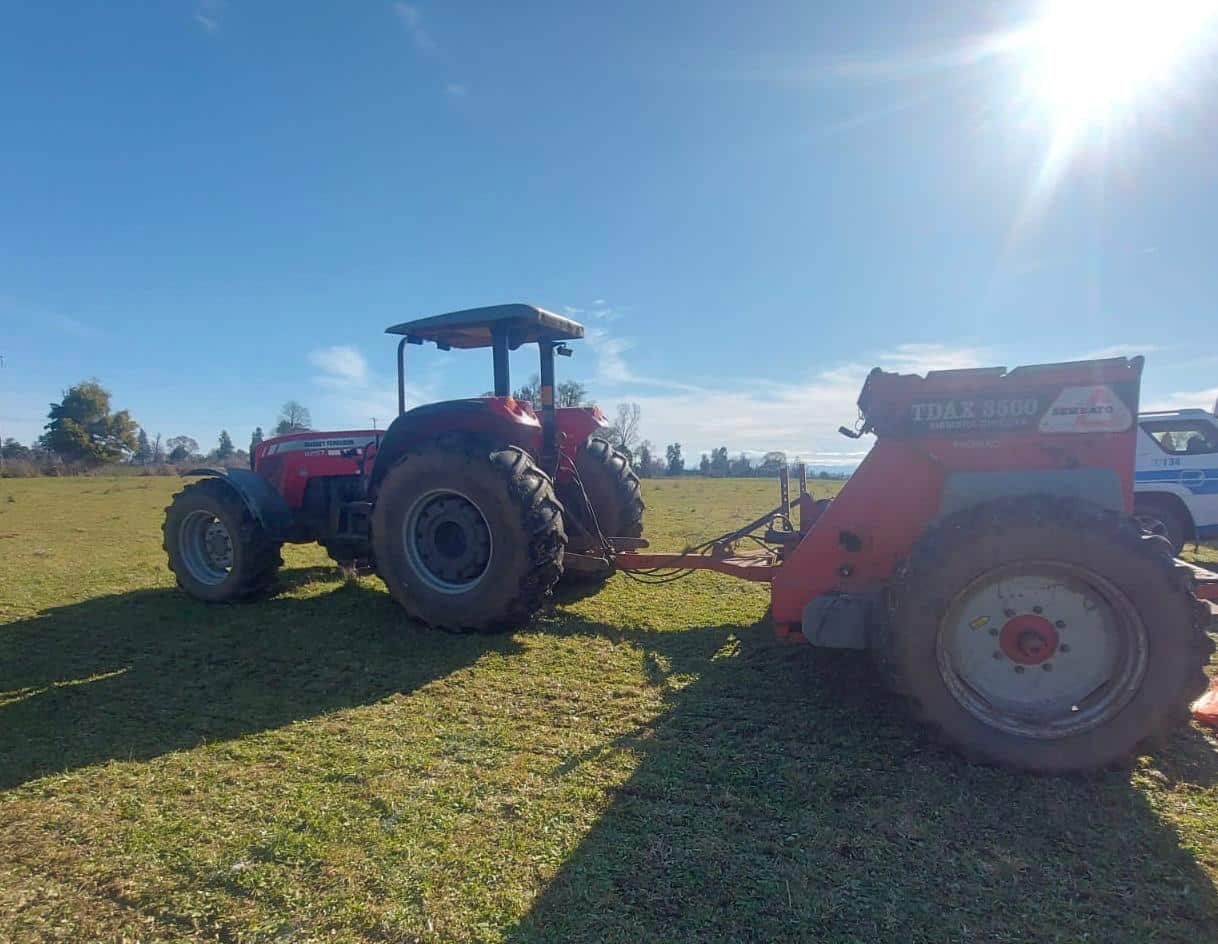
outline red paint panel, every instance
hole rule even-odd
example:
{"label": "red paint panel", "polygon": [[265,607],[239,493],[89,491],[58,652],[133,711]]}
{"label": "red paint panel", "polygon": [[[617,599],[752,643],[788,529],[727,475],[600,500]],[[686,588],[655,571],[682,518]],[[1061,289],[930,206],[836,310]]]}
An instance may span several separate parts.
{"label": "red paint panel", "polygon": [[[927,524],[937,516],[943,481],[943,468],[924,453],[903,442],[878,442],[801,542],[789,554],[772,581],[772,618],[776,625],[801,622],[803,606],[814,597],[831,591],[856,592],[878,589],[888,582],[897,563],[904,558]],[[862,541],[858,551],[848,551],[841,540],[845,531]]]}

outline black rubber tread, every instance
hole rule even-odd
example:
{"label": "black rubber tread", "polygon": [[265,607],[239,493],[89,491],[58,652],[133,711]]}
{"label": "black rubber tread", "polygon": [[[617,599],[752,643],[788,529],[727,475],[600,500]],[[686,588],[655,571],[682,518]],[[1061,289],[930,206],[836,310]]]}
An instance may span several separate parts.
{"label": "black rubber tread", "polygon": [[[574,481],[562,487],[560,494],[568,515],[577,515],[581,526],[592,535],[597,535],[597,528],[604,537],[641,537],[643,533],[644,504],[640,479],[633,469],[629,454],[602,438],[593,436],[589,438],[577,452],[575,461],[576,471],[583,489]],[[607,569],[602,572],[563,572],[563,582],[567,584],[605,582],[613,571]]]}
{"label": "black rubber tread", "polygon": [[[168,567],[175,575],[180,589],[205,602],[226,603],[243,602],[266,595],[275,585],[278,569],[282,566],[281,543],[270,539],[233,488],[218,477],[206,477],[191,483],[175,495],[170,505],[165,508],[166,517],[163,526],[163,547],[167,556]],[[195,509],[206,509],[222,520],[235,540],[236,562],[228,580],[214,586],[201,585],[193,580],[186,569],[175,566],[177,555],[177,538],[182,514]]]}
{"label": "black rubber tread", "polygon": [[[567,538],[563,522],[563,511],[550,479],[525,451],[515,446],[494,446],[474,437],[448,433],[433,442],[409,451],[390,469],[380,487],[372,515],[372,540],[376,569],[391,594],[413,620],[450,632],[500,632],[517,628],[532,619],[560,577]],[[426,487],[463,487],[486,499],[476,503],[490,526],[495,549],[490,566],[495,569],[467,594],[443,594],[412,578],[413,570],[399,539],[410,497]]]}
{"label": "black rubber tread", "polygon": [[[1086,772],[1128,763],[1143,745],[1154,742],[1188,720],[1190,703],[1208,687],[1205,670],[1215,646],[1207,631],[1211,618],[1208,606],[1193,594],[1193,572],[1175,563],[1163,541],[1146,541],[1132,518],[1077,500],[1046,496],[1023,496],[986,503],[951,515],[926,530],[890,584],[888,618],[878,632],[873,652],[882,672],[893,690],[909,699],[915,715],[968,758],[1010,769],[1043,773]],[[954,699],[940,678],[934,652],[939,622],[953,595],[980,573],[1023,556],[1003,549],[1019,543],[1037,543],[1036,557],[1094,568],[1128,595],[1141,616],[1149,634],[1149,660],[1141,688],[1121,712],[1097,728],[1052,741],[1027,738],[995,730],[969,715]]]}
{"label": "black rubber tread", "polygon": [[1171,500],[1152,495],[1144,496],[1135,495],[1134,514],[1145,513],[1152,513],[1163,523],[1166,532],[1164,536],[1171,544],[1174,552],[1178,554],[1183,548],[1193,532],[1189,522],[1185,522]]}
{"label": "black rubber tread", "polygon": [[643,533],[643,520],[645,509],[640,480],[633,468],[629,454],[603,438],[592,436],[576,455],[576,468],[591,501],[602,533],[607,537],[641,537]]}

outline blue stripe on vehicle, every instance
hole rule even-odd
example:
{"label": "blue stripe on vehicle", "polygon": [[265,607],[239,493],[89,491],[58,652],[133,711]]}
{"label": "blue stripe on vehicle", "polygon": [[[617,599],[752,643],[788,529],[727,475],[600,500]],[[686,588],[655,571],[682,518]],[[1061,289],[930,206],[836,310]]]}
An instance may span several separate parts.
{"label": "blue stripe on vehicle", "polygon": [[1135,483],[1167,483],[1180,485],[1195,495],[1218,495],[1218,468],[1200,469],[1178,468],[1174,469],[1151,470],[1135,472]]}

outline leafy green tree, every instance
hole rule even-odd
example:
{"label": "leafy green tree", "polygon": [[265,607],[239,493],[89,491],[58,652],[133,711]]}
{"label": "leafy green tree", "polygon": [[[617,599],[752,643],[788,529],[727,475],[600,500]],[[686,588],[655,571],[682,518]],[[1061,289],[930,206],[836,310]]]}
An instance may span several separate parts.
{"label": "leafy green tree", "polygon": [[666,451],[667,466],[669,475],[682,475],[684,468],[684,460],[682,456],[681,443],[674,443],[667,446]]}
{"label": "leafy green tree", "polygon": [[141,427],[139,430],[137,440],[137,447],[132,458],[132,463],[140,465],[146,465],[151,461],[152,455],[152,449],[146,431]]}
{"label": "leafy green tree", "polygon": [[699,465],[699,472],[704,476],[710,475],[712,466],[710,456],[706,453],[702,453]]}
{"label": "leafy green tree", "polygon": [[653,448],[653,444],[648,440],[643,440],[639,445],[636,453],[635,470],[640,477],[650,477],[653,473],[653,465],[654,461]]}
{"label": "leafy green tree", "polygon": [[226,430],[222,430],[220,434],[217,448],[215,451],[215,456],[219,461],[224,461],[230,458],[234,455],[235,451],[234,445],[231,438]]}
{"label": "leafy green tree", "polygon": [[28,461],[34,459],[34,452],[28,447],[24,445],[14,438],[9,437],[3,441],[3,445],[0,449],[0,454],[4,459],[17,461],[21,460]]}
{"label": "leafy green tree", "polygon": [[166,442],[166,447],[169,451],[167,459],[172,463],[184,462],[199,453],[198,443],[191,437],[182,435],[169,438]]}
{"label": "leafy green tree", "polygon": [[47,448],[67,461],[94,464],[117,461],[131,454],[138,448],[137,427],[126,410],[111,413],[111,394],[94,379],[82,382],[68,389],[60,403],[52,404],[42,441]]}
{"label": "leafy green tree", "polygon": [[711,475],[721,477],[728,475],[729,471],[729,463],[727,447],[722,446],[712,451],[711,460]]}
{"label": "leafy green tree", "polygon": [[761,463],[757,468],[758,474],[769,476],[775,476],[779,475],[781,468],[787,464],[787,459],[786,454],[780,451],[772,451],[764,454]]}

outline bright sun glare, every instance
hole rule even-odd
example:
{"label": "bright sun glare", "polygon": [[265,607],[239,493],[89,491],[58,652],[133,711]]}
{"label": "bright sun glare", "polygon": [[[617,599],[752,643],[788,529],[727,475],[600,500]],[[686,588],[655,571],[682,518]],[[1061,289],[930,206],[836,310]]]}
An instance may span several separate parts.
{"label": "bright sun glare", "polygon": [[1030,76],[1036,94],[1054,113],[1059,122],[1075,126],[1112,117],[1113,113],[1152,96],[1172,81],[1205,30],[1218,17],[1218,0],[1051,0],[1039,21],[1029,30]]}

